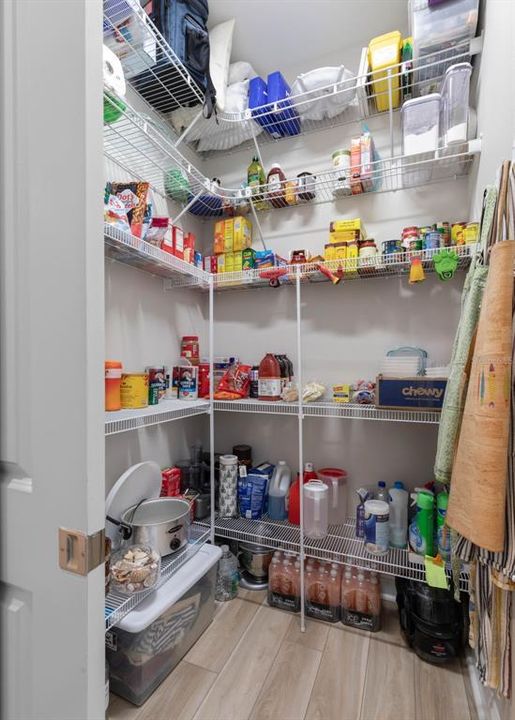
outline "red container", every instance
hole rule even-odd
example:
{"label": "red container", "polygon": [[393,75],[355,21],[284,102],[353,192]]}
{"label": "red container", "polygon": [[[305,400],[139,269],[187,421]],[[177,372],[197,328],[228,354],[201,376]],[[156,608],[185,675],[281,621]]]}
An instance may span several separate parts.
{"label": "red container", "polygon": [[281,398],[282,387],[281,370],[280,365],[275,355],[268,353],[263,359],[259,366],[259,375],[258,379],[259,395],[259,400],[266,401],[279,401]]}
{"label": "red container", "polygon": [[[297,477],[291,486],[289,497],[288,520],[291,524],[300,525],[300,475],[297,473]],[[317,473],[315,472],[311,463],[306,463],[303,478],[303,482],[304,484],[310,480],[317,479]]]}
{"label": "red container", "polygon": [[210,368],[209,363],[201,363],[199,366],[199,389],[198,394],[199,398],[204,398],[209,397],[210,386],[209,381],[209,372]]}
{"label": "red container", "polygon": [[174,225],[172,229],[173,239],[173,253],[176,257],[180,259],[184,259],[184,234],[182,229]]}
{"label": "red container", "polygon": [[181,476],[181,470],[176,467],[171,467],[163,470],[162,473],[161,497],[175,497],[180,494]]}
{"label": "red container", "polygon": [[183,336],[181,343],[181,358],[185,359],[193,365],[199,366],[199,343],[198,336]]}
{"label": "red container", "polygon": [[195,235],[191,233],[187,233],[184,237],[184,243],[183,252],[184,260],[192,264],[194,263],[195,249]]}

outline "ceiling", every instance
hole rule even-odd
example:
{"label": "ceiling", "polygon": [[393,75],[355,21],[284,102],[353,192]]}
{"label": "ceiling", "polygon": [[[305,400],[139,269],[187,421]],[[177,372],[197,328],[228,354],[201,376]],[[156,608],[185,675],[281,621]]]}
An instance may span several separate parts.
{"label": "ceiling", "polygon": [[277,69],[297,74],[325,64],[346,63],[356,72],[359,59],[357,48],[366,46],[371,38],[396,29],[407,35],[408,25],[407,0],[209,0],[210,15],[209,22],[210,27],[230,18],[236,19],[231,60],[248,60],[258,73],[264,75]]}

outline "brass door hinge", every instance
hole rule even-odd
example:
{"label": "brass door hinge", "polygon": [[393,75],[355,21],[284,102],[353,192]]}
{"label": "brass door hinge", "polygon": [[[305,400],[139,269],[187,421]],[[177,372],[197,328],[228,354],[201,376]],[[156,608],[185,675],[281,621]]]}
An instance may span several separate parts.
{"label": "brass door hinge", "polygon": [[63,570],[84,576],[97,567],[105,562],[105,533],[104,529],[90,535],[87,535],[81,531],[59,528],[59,565]]}

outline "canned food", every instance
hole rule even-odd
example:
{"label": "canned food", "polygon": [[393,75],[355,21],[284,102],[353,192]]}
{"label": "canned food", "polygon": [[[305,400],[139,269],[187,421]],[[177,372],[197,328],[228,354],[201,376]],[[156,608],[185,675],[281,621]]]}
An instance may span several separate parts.
{"label": "canned food", "polygon": [[439,232],[435,231],[430,231],[425,234],[424,240],[424,244],[423,242],[424,249],[438,249],[440,246],[440,242],[441,236]]}
{"label": "canned food", "polygon": [[140,409],[148,406],[149,382],[149,376],[145,373],[132,374],[126,373],[122,373],[121,384],[121,405],[122,409]]}

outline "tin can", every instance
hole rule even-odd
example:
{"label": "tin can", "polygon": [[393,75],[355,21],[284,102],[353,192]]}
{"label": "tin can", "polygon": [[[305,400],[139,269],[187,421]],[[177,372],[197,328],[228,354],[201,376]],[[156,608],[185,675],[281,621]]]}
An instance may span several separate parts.
{"label": "tin can", "polygon": [[194,366],[178,366],[178,396],[180,400],[191,400],[198,399],[198,367]]}
{"label": "tin can", "polygon": [[367,500],[364,504],[365,538],[364,538],[366,550],[370,553],[378,555],[387,554],[389,547],[389,507],[388,503],[380,500]]}
{"label": "tin can", "polygon": [[165,395],[166,380],[165,379],[165,370],[163,366],[147,366],[145,369],[148,374],[148,405],[157,405],[161,399],[163,399]]}
{"label": "tin can", "polygon": [[402,234],[402,245],[404,249],[411,250],[421,250],[421,244],[419,230],[418,226],[411,226],[403,229]]}
{"label": "tin can", "polygon": [[140,373],[136,374],[122,373],[121,384],[121,405],[122,409],[140,409],[148,406],[149,384],[149,377],[147,373]]}
{"label": "tin can", "polygon": [[424,249],[439,249],[440,245],[441,234],[436,231],[430,231],[425,234],[424,240],[424,246],[423,244]]}

